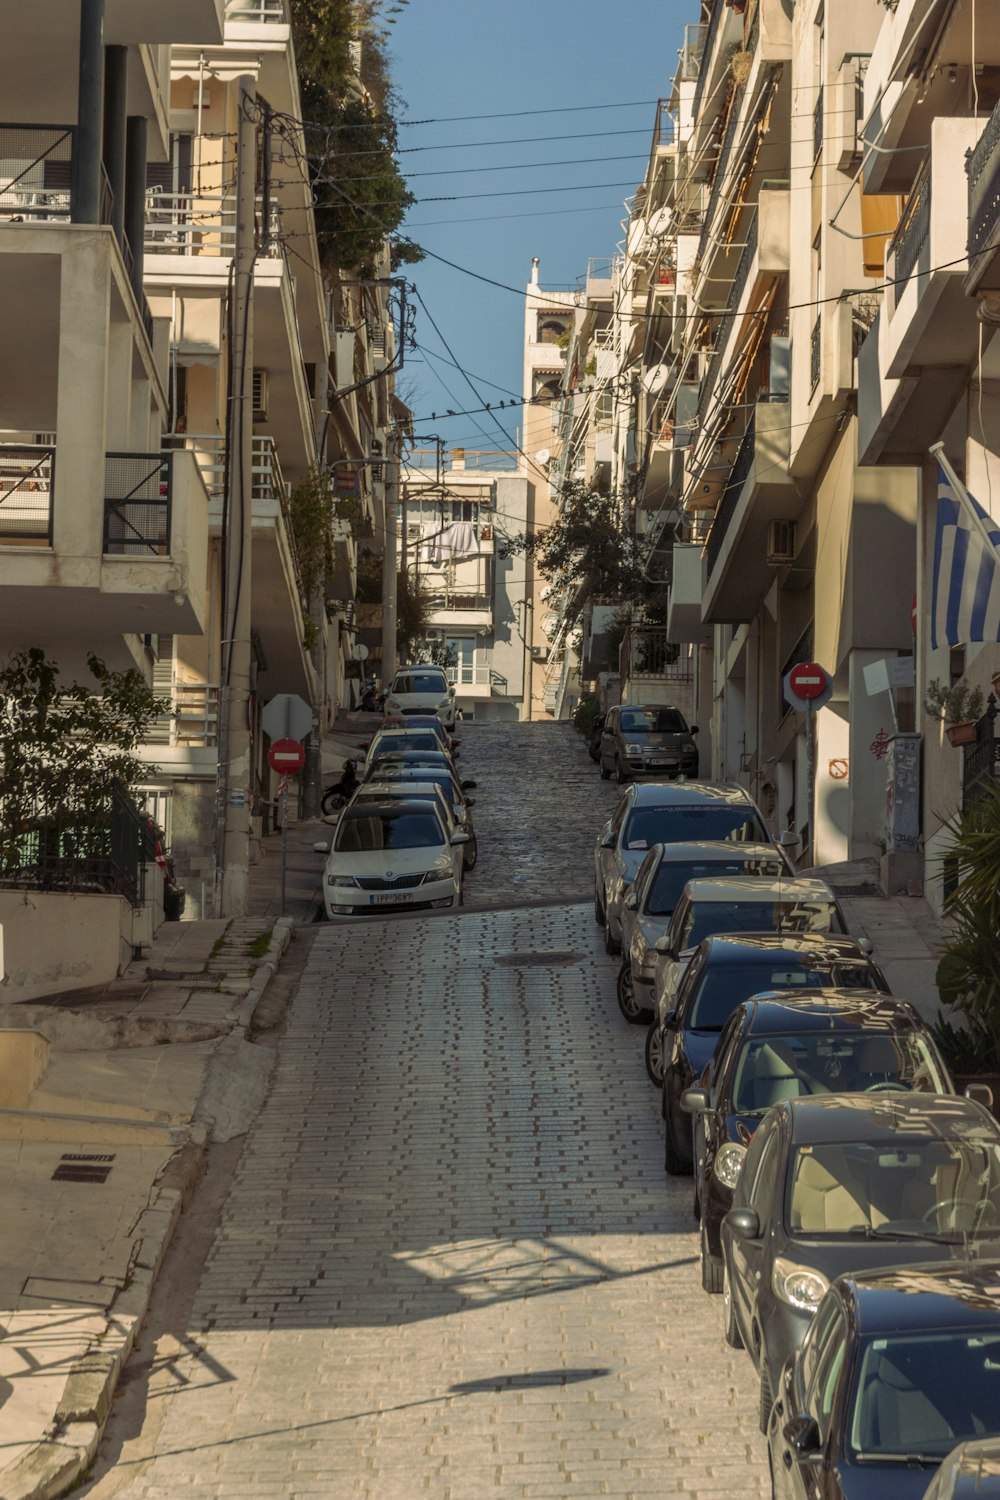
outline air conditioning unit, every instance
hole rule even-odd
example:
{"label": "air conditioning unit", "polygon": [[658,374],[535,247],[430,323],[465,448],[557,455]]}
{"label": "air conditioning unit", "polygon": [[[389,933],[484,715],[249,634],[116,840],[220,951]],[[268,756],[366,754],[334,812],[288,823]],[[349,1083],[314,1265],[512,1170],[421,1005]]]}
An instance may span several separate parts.
{"label": "air conditioning unit", "polygon": [[252,393],[253,421],[266,421],[268,417],[268,393],[267,370],[258,368],[254,368],[252,375]]}
{"label": "air conditioning unit", "polygon": [[767,539],[767,563],[774,565],[793,563],[796,553],[796,525],[795,521],[775,520],[769,523]]}

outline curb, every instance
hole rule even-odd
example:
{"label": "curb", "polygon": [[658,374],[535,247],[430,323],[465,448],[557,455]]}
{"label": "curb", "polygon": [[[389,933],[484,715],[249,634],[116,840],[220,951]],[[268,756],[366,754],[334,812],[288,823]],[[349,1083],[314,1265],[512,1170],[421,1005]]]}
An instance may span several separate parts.
{"label": "curb", "polygon": [[[193,1120],[182,1145],[165,1170],[163,1183],[155,1185],[137,1225],[137,1238],[125,1285],[118,1291],[109,1310],[103,1334],[73,1364],[46,1435],[0,1475],[3,1500],[56,1500],[76,1486],[94,1459],[109,1415],[117,1385],[148,1312],[155,1282],[183,1210],[202,1174],[208,1133],[203,1124]],[[269,945],[234,1016],[233,1032],[247,1033],[255,1011],[291,939],[295,926],[293,918],[277,919]]]}

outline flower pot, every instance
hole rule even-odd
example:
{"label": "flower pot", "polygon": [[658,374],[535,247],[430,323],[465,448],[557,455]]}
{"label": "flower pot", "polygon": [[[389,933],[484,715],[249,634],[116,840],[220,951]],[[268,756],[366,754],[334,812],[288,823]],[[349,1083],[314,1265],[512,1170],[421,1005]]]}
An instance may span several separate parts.
{"label": "flower pot", "polygon": [[951,745],[957,747],[974,743],[976,739],[977,720],[963,720],[945,726],[945,731]]}
{"label": "flower pot", "polygon": [[991,1088],[993,1095],[993,1101],[992,1112],[995,1118],[1000,1119],[1000,1073],[987,1072],[976,1074],[965,1074],[952,1072],[952,1077],[957,1093],[962,1094],[966,1086],[971,1083],[985,1084]]}

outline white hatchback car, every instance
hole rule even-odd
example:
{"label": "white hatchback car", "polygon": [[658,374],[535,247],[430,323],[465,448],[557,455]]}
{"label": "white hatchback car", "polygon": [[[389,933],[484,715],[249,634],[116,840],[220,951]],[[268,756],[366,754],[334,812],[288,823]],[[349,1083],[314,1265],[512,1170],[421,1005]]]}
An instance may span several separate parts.
{"label": "white hatchback car", "polygon": [[455,692],[449,685],[443,668],[430,664],[399,666],[394,676],[385,701],[384,712],[388,715],[435,714],[446,728],[454,727],[456,715]]}
{"label": "white hatchback car", "polygon": [[331,920],[377,915],[387,910],[420,911],[461,905],[462,895],[462,848],[470,835],[458,827],[449,833],[442,815],[429,801],[388,799],[351,803],[341,815],[331,844],[316,843],[314,849],[327,855],[323,876],[323,892],[326,917]]}

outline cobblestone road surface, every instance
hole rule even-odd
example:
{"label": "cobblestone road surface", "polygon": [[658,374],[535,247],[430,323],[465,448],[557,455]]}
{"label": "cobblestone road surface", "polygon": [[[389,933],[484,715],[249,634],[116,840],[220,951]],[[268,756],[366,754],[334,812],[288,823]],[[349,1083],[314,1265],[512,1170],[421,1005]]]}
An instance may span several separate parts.
{"label": "cobblestone road surface", "polygon": [[[589,906],[564,904],[325,929],[318,935],[287,1026],[268,1103],[246,1145],[196,1297],[189,1335],[174,1346],[149,1391],[164,1412],[152,1461],[137,1461],[114,1493],[135,1500],[325,1496],[379,1500],[682,1495],[749,1499],[769,1493],[763,1444],[755,1429],[755,1382],[747,1359],[724,1346],[719,1305],[700,1291],[688,1184],[664,1178],[658,1101],[644,1078],[639,1031],[622,1023],[613,1000],[614,963],[604,955]],[[558,729],[509,727],[468,732],[465,772],[479,780],[477,819],[483,846],[476,893],[505,899],[588,889],[592,832],[612,799],[590,764]],[[559,828],[559,847],[550,857],[524,831],[536,813]],[[554,800],[558,818],[528,800]]]}

